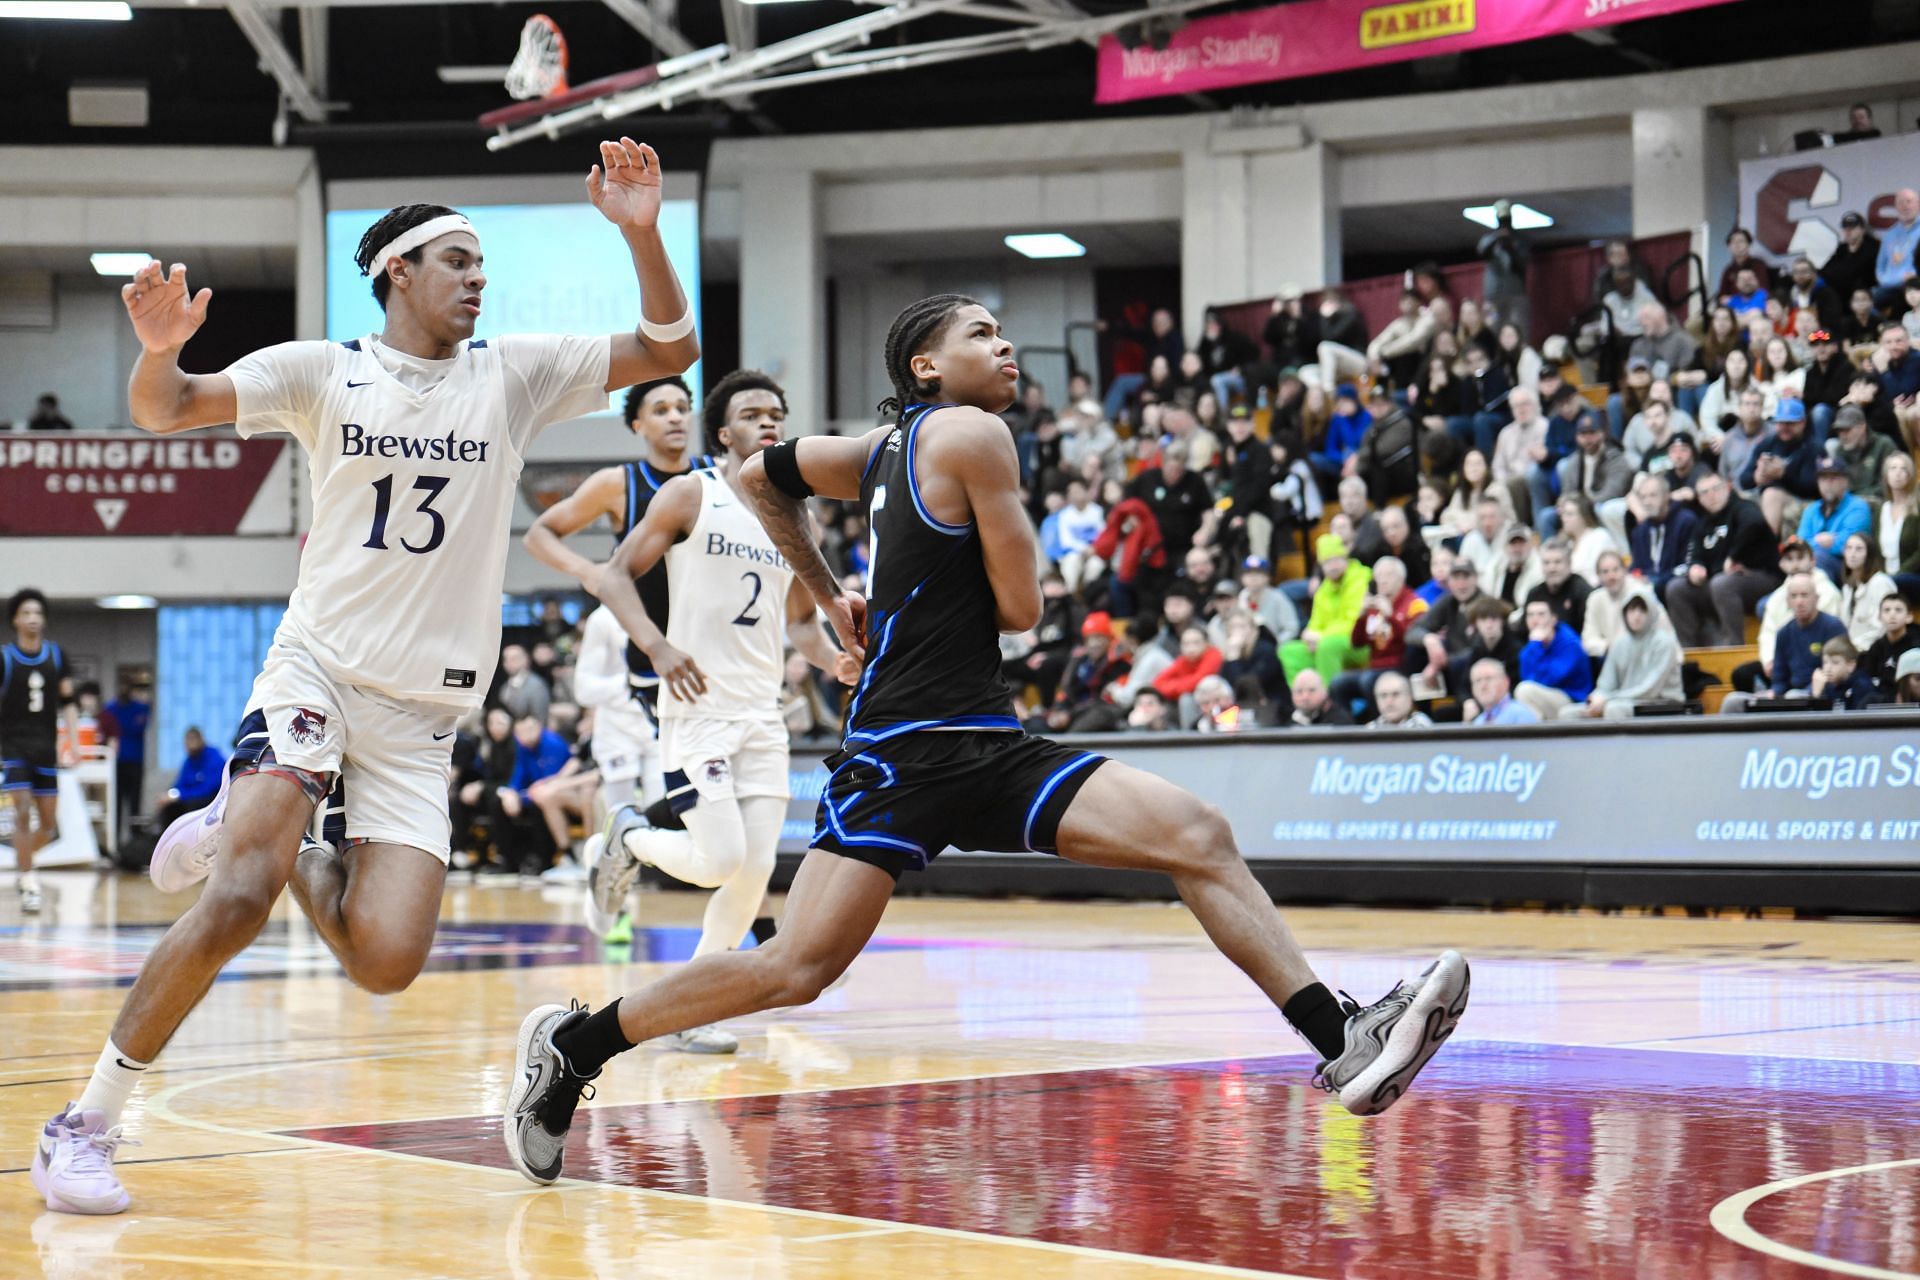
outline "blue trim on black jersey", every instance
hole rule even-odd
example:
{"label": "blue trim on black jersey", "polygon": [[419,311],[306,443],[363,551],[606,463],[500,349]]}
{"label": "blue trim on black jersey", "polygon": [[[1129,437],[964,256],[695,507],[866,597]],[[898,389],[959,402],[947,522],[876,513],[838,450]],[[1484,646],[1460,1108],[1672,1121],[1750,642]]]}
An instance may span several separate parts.
{"label": "blue trim on black jersey", "polygon": [[917,512],[924,522],[937,532],[951,536],[958,536],[969,532],[972,527],[971,523],[954,525],[938,520],[925,505],[919,492],[914,455],[918,429],[929,415],[939,406],[923,406],[913,420],[905,425],[904,460],[910,494]]}
{"label": "blue trim on black jersey", "polygon": [[[884,614],[884,623],[879,624],[878,639],[869,654],[861,677],[849,702],[846,720],[849,730],[857,721],[861,699],[867,691],[891,640],[897,620],[933,579],[946,569],[952,560],[951,556],[917,584],[894,611]],[[953,555],[957,555],[967,546],[970,538],[954,544]],[[970,535],[973,531],[969,528],[961,531]],[[875,619],[869,618],[870,629]],[[845,740],[852,741],[851,732]]]}
{"label": "blue trim on black jersey", "polygon": [[1040,852],[1033,844],[1033,827],[1045,803],[1063,781],[1077,771],[1102,758],[1095,753],[1087,752],[1063,765],[1052,774],[1038,791],[1029,809],[1023,829],[1023,842],[1029,851]]}
{"label": "blue trim on black jersey", "polygon": [[845,741],[875,744],[909,732],[934,729],[950,731],[973,730],[987,732],[1022,731],[1022,724],[1013,716],[995,716],[987,715],[906,722],[890,726],[881,730],[847,733]]}

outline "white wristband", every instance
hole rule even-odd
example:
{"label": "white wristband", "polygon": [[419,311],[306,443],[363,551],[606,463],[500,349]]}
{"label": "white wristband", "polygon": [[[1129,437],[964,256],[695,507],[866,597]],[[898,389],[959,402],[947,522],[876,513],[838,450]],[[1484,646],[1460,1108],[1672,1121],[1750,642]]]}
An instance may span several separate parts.
{"label": "white wristband", "polygon": [[641,334],[651,340],[661,342],[672,342],[684,338],[694,330],[694,319],[690,308],[678,320],[665,324],[657,324],[646,318],[643,313],[639,328]]}

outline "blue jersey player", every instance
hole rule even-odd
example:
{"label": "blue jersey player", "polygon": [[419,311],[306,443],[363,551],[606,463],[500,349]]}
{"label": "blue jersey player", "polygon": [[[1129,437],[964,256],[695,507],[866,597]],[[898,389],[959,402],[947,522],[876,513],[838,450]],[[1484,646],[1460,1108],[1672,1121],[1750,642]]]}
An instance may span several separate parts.
{"label": "blue jersey player", "polygon": [[[15,805],[13,837],[21,912],[32,915],[42,909],[42,894],[34,866],[35,853],[56,825],[59,725],[64,714],[69,742],[75,741],[72,684],[61,647],[45,638],[47,611],[45,595],[30,587],[12,595],[7,613],[16,638],[0,649],[0,785]],[[38,829],[31,822],[37,809]]]}
{"label": "blue jersey player", "polygon": [[[1368,1007],[1338,1000],[1318,979],[1271,900],[1249,872],[1223,814],[1168,781],[1099,755],[1027,735],[1010,713],[1012,694],[1001,673],[998,635],[1032,628],[1042,612],[1033,527],[1020,503],[1014,443],[998,413],[1012,404],[1019,372],[996,317],[969,297],[942,294],[910,305],[892,324],[886,348],[894,421],[858,438],[811,437],[770,447],[745,464],[742,480],[767,532],[824,611],[845,648],[865,663],[850,706],[846,737],[820,802],[814,840],[789,893],[781,932],[765,948],[705,956],[595,1012],[545,1005],[522,1024],[504,1135],[515,1165],[538,1183],[560,1176],[566,1133],[583,1087],[612,1056],[642,1041],[690,1026],[813,1001],[846,967],[873,934],[903,869],[923,867],[945,848],[1045,852],[1090,865],[1165,872],[1218,948],[1251,978],[1323,1059],[1314,1079],[1357,1115],[1390,1107],[1454,1028],[1468,1001],[1469,967],[1454,950]],[[812,494],[866,504],[872,531],[869,596],[842,590],[812,539],[803,502]]]}

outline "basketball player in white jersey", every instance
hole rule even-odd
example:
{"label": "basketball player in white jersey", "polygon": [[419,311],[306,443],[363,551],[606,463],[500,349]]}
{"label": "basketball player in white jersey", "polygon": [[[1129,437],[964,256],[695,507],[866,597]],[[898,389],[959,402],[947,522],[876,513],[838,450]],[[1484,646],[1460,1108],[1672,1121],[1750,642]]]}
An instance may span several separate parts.
{"label": "basketball player in white jersey", "polygon": [[603,605],[587,616],[574,661],[573,689],[578,703],[594,710],[592,754],[601,779],[600,794],[603,810],[609,814],[637,799],[648,760],[658,757],[656,726],[634,695],[626,653],[628,638],[614,614]]}
{"label": "basketball player in white jersey", "polygon": [[[596,590],[658,671],[664,689],[658,704],[668,788],[686,832],[651,830],[631,804],[611,814],[606,832],[589,842],[589,923],[601,934],[617,918],[644,860],[688,883],[713,888],[695,956],[738,947],[767,892],[789,795],[788,733],[778,708],[787,640],[817,668],[835,671],[839,658],[805,592],[790,592],[793,574],[734,485],[744,461],[782,438],[787,409],[782,388],[763,373],[742,369],[723,378],[709,394],[707,416],[724,451],[722,465],[668,482],[604,568]],[[670,595],[669,622],[664,636],[644,607],[634,583],[664,559]],[[674,1046],[691,1052],[732,1053],[738,1040],[720,1028],[703,1027],[675,1033]]]}
{"label": "basketball player in white jersey", "polygon": [[[296,341],[250,354],[216,375],[186,375],[177,356],[205,319],[211,291],[189,294],[184,266],[145,268],[122,293],[142,350],[128,388],[134,423],[159,435],[233,421],[243,437],[271,429],[292,433],[309,452],[314,517],[287,612],[257,680],[220,797],[186,829],[171,829],[156,852],[152,876],[164,891],[211,879],[146,959],[83,1095],[42,1129],[31,1176],[53,1211],[119,1213],[129,1204],[112,1166],[121,1112],[135,1084],[229,959],[255,938],[287,884],[354,982],[377,994],[403,990],[422,968],[434,935],[449,852],[448,769],[456,720],[480,703],[499,649],[501,588],[517,480],[527,445],[545,424],[603,409],[610,391],[686,368],[699,356],[690,313],[658,233],[662,173],[653,150],[625,139],[605,144],[586,181],[590,200],[626,239],[640,285],[642,318],[636,332],[590,337],[543,335],[472,339],[486,282],[480,241],[465,217],[440,206],[405,205],[374,224],[355,255],[386,315],[382,332],[345,343]],[[345,853],[301,842],[317,804],[338,775],[349,793]]]}

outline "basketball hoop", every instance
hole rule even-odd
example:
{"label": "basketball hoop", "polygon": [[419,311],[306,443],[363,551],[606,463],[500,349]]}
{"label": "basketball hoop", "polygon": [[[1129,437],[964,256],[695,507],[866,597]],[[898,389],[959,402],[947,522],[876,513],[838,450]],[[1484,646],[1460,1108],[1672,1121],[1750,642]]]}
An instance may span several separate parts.
{"label": "basketball hoop", "polygon": [[535,14],[527,20],[522,29],[518,50],[504,77],[505,87],[514,99],[525,100],[546,97],[565,92],[567,88],[566,74],[568,65],[567,44],[558,24],[546,14]]}

